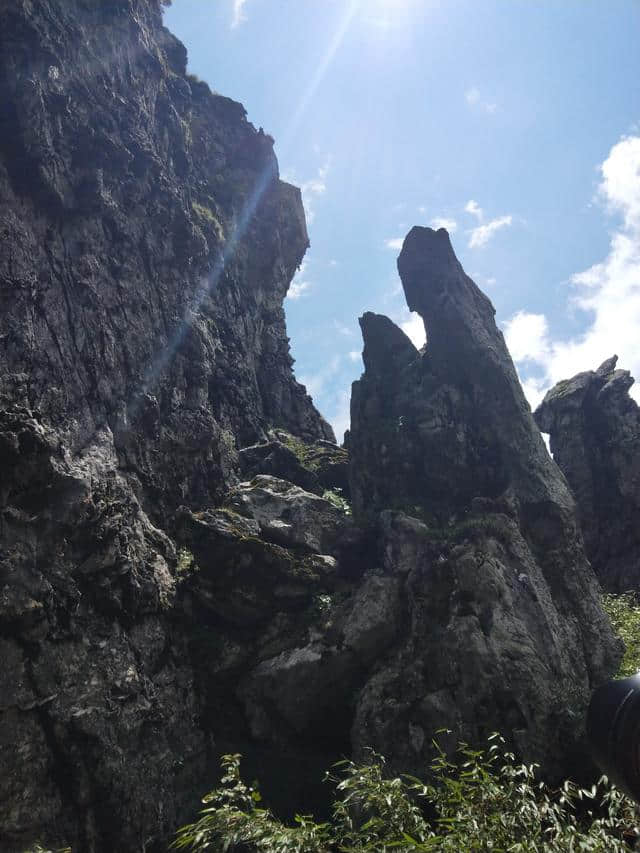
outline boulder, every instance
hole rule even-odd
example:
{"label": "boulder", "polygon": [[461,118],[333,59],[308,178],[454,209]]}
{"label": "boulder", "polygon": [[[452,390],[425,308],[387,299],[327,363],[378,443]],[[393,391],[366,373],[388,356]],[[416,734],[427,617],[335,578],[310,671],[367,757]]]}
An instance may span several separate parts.
{"label": "boulder", "polygon": [[288,547],[301,548],[318,553],[333,553],[336,549],[342,532],[349,522],[348,516],[331,502],[286,481],[267,475],[258,475],[251,481],[240,483],[230,491],[227,501],[231,509],[256,521],[263,537]]}

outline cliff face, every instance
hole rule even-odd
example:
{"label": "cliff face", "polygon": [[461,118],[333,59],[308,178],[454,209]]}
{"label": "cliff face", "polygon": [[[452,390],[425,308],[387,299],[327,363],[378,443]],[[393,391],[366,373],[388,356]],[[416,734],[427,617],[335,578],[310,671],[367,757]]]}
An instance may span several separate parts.
{"label": "cliff face", "polygon": [[100,428],[111,429],[119,462],[140,480],[140,489],[159,506],[176,506],[187,493],[191,502],[218,496],[230,463],[226,430],[246,444],[263,437],[266,427],[279,426],[309,438],[334,438],[292,375],[281,302],[308,243],[299,191],[279,181],[271,139],[248,124],[243,107],[185,76],[186,51],[162,26],[159,2],[150,0],[110,3],[51,0],[36,4],[3,2],[2,31],[0,142],[0,276],[3,305],[0,330],[3,399],[33,408],[60,434],[72,454],[89,445]]}
{"label": "cliff face", "polygon": [[[313,786],[333,757],[375,746],[400,770],[424,771],[431,734],[443,726],[473,742],[497,728],[549,775],[570,772],[589,688],[614,670],[619,651],[597,601],[565,481],[546,453],[493,320],[492,305],[462,272],[444,231],[412,230],[399,261],[408,300],[426,319],[430,346],[421,354],[387,318],[364,315],[365,375],[354,387],[348,483],[346,455],[292,373],[281,302],[308,243],[299,191],[279,181],[271,140],[246,122],[243,108],[185,74],[185,50],[162,26],[159,0],[0,0],[0,658],[0,848],[20,852],[36,840],[89,853],[165,849],[169,834],[197,808],[200,793],[213,783],[220,752],[243,751],[272,792],[280,786],[289,805],[306,812],[318,802]],[[337,486],[353,496],[354,516],[323,490]]]}
{"label": "cliff face", "polygon": [[535,414],[535,419],[542,430],[549,433],[551,450],[558,465],[565,475],[575,496],[587,553],[603,586],[614,593],[640,589],[640,417],[640,409],[628,393],[634,381],[627,370],[616,369],[617,360],[615,356],[603,363],[597,370],[584,372],[558,384],[548,392]]}
{"label": "cliff face", "polygon": [[[412,732],[430,732],[448,718],[472,741],[493,728],[509,732],[525,754],[536,756],[548,773],[566,766],[580,736],[580,725],[592,686],[612,671],[617,649],[599,603],[597,584],[584,553],[571,496],[562,475],[548,455],[524,397],[489,301],[465,274],[453,253],[447,232],[415,227],[408,235],[397,263],[409,306],[424,317],[428,345],[421,354],[387,318],[366,313],[362,319],[365,373],[353,387],[350,437],[352,493],[356,518],[387,509],[381,533],[387,567],[403,578],[406,631],[388,664],[364,689],[359,710],[359,736],[386,752],[392,742],[400,743],[399,721],[404,719]],[[405,759],[413,741],[405,738]]]}
{"label": "cliff face", "polygon": [[281,302],[308,243],[299,190],[279,181],[271,139],[248,124],[243,108],[185,74],[186,50],[162,26],[159,0],[42,0],[1,0],[0,9],[0,641],[3,662],[0,692],[0,848],[21,850],[32,840],[67,841],[78,850],[148,849],[177,825],[184,801],[204,784],[203,763],[217,720],[202,722],[204,692],[190,644],[188,595],[175,596],[180,576],[173,513],[182,503],[194,510],[217,502],[238,479],[237,448],[262,440],[270,427],[284,428],[304,439],[333,439],[333,434],[293,376]]}

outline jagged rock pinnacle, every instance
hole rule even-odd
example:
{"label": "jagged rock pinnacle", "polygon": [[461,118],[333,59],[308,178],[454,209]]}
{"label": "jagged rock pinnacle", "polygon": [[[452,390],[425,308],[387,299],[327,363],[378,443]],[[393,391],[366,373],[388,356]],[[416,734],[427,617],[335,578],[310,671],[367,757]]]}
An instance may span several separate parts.
{"label": "jagged rock pinnacle", "polygon": [[[422,315],[430,349],[434,357],[454,353],[464,354],[474,347],[486,348],[493,337],[501,336],[494,322],[495,311],[491,302],[465,273],[453,250],[447,231],[443,228],[436,231],[430,228],[415,226],[405,239],[398,261],[398,269],[409,309]],[[501,346],[508,359],[503,340]]]}
{"label": "jagged rock pinnacle", "polygon": [[640,589],[640,460],[640,409],[628,393],[634,381],[628,370],[616,369],[618,358],[614,355],[593,371],[581,372],[570,379],[561,381],[549,390],[534,416],[541,429],[549,434],[554,459],[565,475],[576,499],[587,553],[603,586],[614,593]]}
{"label": "jagged rock pinnacle", "polygon": [[[391,576],[408,577],[403,594],[412,627],[410,638],[361,692],[353,731],[357,743],[397,756],[403,742],[395,736],[398,716],[427,733],[451,718],[471,739],[480,718],[490,728],[513,732],[520,750],[535,757],[547,771],[568,761],[576,735],[575,719],[584,713],[591,687],[610,672],[618,651],[600,604],[597,583],[584,553],[572,499],[567,484],[545,448],[526,401],[502,335],[495,323],[493,305],[461,268],[444,229],[413,228],[406,238],[397,264],[410,308],[422,314],[427,332],[427,347],[418,353],[389,319],[366,313],[361,322],[365,345],[365,373],[353,386],[351,416],[351,492],[355,516],[378,521],[385,568]],[[387,696],[397,697],[392,721],[385,712]],[[561,695],[573,696],[572,718]],[[409,763],[410,749],[406,747],[401,759]]]}
{"label": "jagged rock pinnacle", "polygon": [[365,369],[369,371],[392,370],[400,363],[408,363],[418,356],[418,351],[406,334],[386,316],[367,312],[359,319],[364,341],[363,360],[365,365]]}

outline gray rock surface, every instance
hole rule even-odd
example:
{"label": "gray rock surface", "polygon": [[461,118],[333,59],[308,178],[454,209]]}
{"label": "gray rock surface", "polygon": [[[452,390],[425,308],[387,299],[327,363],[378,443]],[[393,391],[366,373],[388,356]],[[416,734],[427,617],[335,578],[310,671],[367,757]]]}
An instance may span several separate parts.
{"label": "gray rock surface", "polygon": [[269,474],[294,483],[304,489],[322,495],[325,490],[336,490],[347,498],[349,494],[348,471],[348,455],[346,450],[332,442],[322,439],[311,442],[305,442],[281,430],[269,431],[268,440],[241,449],[238,454],[242,474],[248,479],[259,474]]}
{"label": "gray rock surface", "polygon": [[307,439],[334,437],[292,374],[282,301],[309,242],[299,190],[280,181],[271,139],[246,121],[244,108],[186,74],[186,49],[162,25],[159,0],[127,0],[111,5],[92,0],[45,0],[37,5],[21,0],[0,5],[2,111],[0,115],[0,284],[3,293],[0,320],[0,395],[38,411],[74,452],[92,441],[96,431],[108,426],[113,432],[119,465],[127,467],[158,514],[181,504],[186,493],[193,504],[218,498],[233,466],[233,447],[263,438],[268,427],[279,426]]}
{"label": "gray rock surface", "polygon": [[582,719],[591,688],[614,671],[619,649],[600,605],[598,585],[584,553],[574,503],[563,476],[547,452],[523,394],[489,300],[466,275],[455,257],[447,232],[415,227],[407,236],[397,264],[410,308],[422,313],[428,344],[421,354],[387,318],[367,313],[362,319],[365,373],[353,386],[350,435],[351,487],[355,518],[373,520],[384,509],[381,542],[387,572],[403,577],[404,632],[393,653],[360,693],[353,731],[355,746],[371,744],[403,766],[425,760],[414,733],[424,731],[427,743],[434,729],[444,726],[474,742],[495,728],[510,737],[522,753],[540,762],[548,773],[567,771],[580,738]]}
{"label": "gray rock surface", "polygon": [[174,630],[176,607],[176,553],[172,542],[150,522],[115,464],[113,436],[107,428],[96,434],[96,441],[74,456],[60,441],[56,433],[28,411],[17,406],[0,412],[0,449],[2,477],[2,522],[0,548],[0,645],[3,664],[0,675],[0,849],[22,851],[37,838],[52,845],[72,843],[75,850],[135,849],[136,840],[165,838],[191,801],[190,792],[204,770],[205,736],[198,722],[199,703],[184,636]]}
{"label": "gray rock surface", "polygon": [[[215,734],[224,730],[223,713],[206,717],[212,693],[230,694],[203,665],[201,637],[212,622],[190,582],[185,542],[174,543],[179,524],[172,514],[183,503],[193,512],[215,506],[238,479],[237,448],[263,439],[276,426],[309,441],[335,437],[293,375],[282,305],[286,291],[309,243],[299,190],[280,181],[271,139],[246,121],[244,108],[186,74],[186,49],[162,25],[160,0],[41,0],[0,0],[0,632],[3,664],[0,684],[0,849],[21,851],[36,840],[52,845],[68,843],[79,852],[156,849],[193,810],[210,776]],[[240,522],[236,563],[252,548],[249,522]],[[285,575],[276,601],[299,601],[299,588]],[[221,655],[235,643],[233,629],[213,629]],[[275,557],[262,568],[278,585],[283,574]],[[194,608],[204,621],[193,625]]]}
{"label": "gray rock surface", "polygon": [[334,551],[342,529],[346,522],[345,514],[328,501],[286,481],[267,475],[258,475],[252,481],[240,483],[231,490],[228,497],[228,505],[237,512],[253,519],[258,523],[261,535],[268,540],[272,540],[287,547],[301,547],[313,552],[330,553]]}
{"label": "gray rock surface", "polygon": [[628,393],[634,381],[627,370],[616,369],[617,359],[615,355],[603,363],[597,370],[580,373],[571,379],[557,383],[546,395],[534,416],[540,428],[550,436],[550,446],[555,460],[567,479],[576,500],[587,554],[603,586],[613,592],[640,590],[640,408]]}

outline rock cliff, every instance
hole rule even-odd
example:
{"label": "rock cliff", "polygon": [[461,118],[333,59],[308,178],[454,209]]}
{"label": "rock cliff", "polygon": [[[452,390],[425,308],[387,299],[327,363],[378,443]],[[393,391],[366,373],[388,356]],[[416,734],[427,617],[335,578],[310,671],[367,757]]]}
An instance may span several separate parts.
{"label": "rock cliff", "polygon": [[244,108],[186,75],[186,49],[162,27],[159,0],[128,0],[112,3],[48,0],[36,4],[23,0],[2,3],[0,150],[0,277],[3,305],[0,332],[3,399],[35,409],[60,434],[72,454],[91,445],[98,430],[111,430],[118,459],[158,509],[174,508],[187,493],[191,502],[218,497],[229,466],[229,434],[246,444],[263,437],[268,427],[278,426],[308,438],[334,438],[292,375],[282,302],[308,241],[299,190],[280,182],[271,139],[246,121]]}
{"label": "rock cliff", "polygon": [[186,51],[162,26],[160,0],[0,0],[0,655],[0,848],[14,853],[37,841],[90,853],[160,850],[214,780],[219,753],[242,750],[275,799],[304,812],[318,803],[314,783],[334,757],[375,745],[399,768],[423,772],[433,731],[444,726],[472,741],[497,728],[550,776],[571,770],[589,688],[614,670],[619,651],[598,603],[566,483],[543,448],[487,300],[461,270],[444,231],[412,230],[399,261],[408,302],[426,318],[429,346],[421,354],[387,318],[364,315],[365,375],[354,387],[350,461],[292,373],[282,302],[308,241],[299,191],[279,181],[271,139],[247,123],[243,108],[186,74]]}
{"label": "rock cliff", "polygon": [[640,589],[640,409],[628,393],[634,381],[627,370],[616,369],[617,359],[615,355],[594,371],[586,371],[558,384],[548,392],[534,417],[542,430],[549,433],[551,449],[555,460],[565,475],[576,499],[587,554],[604,587],[614,593]]}
{"label": "rock cliff", "polygon": [[560,770],[579,741],[581,720],[593,685],[612,671],[617,649],[599,603],[598,586],[585,555],[571,495],[564,479],[546,450],[523,394],[489,300],[465,274],[455,256],[445,229],[414,228],[406,238],[397,263],[409,306],[423,316],[427,338],[426,349],[420,353],[388,318],[366,313],[362,319],[365,373],[353,386],[350,437],[352,497],[355,517],[373,520],[381,510],[380,541],[386,572],[401,581],[404,608],[401,636],[387,663],[365,686],[357,711],[356,739],[409,762],[412,749],[419,755],[424,736],[447,719],[471,741],[494,728],[509,732],[522,752],[536,758],[548,772]]}
{"label": "rock cliff", "polygon": [[185,609],[175,511],[184,503],[193,511],[218,503],[241,474],[237,448],[265,439],[270,428],[284,429],[304,440],[333,440],[333,434],[293,376],[282,302],[308,241],[299,190],[280,181],[271,139],[246,121],[244,108],[186,74],[186,50],[162,25],[160,0],[41,0],[1,0],[0,5],[0,565],[1,721],[0,848],[21,850],[35,839],[71,843],[76,851],[149,849],[176,826],[184,803],[203,782],[203,764],[213,723],[202,720],[204,702]]}

